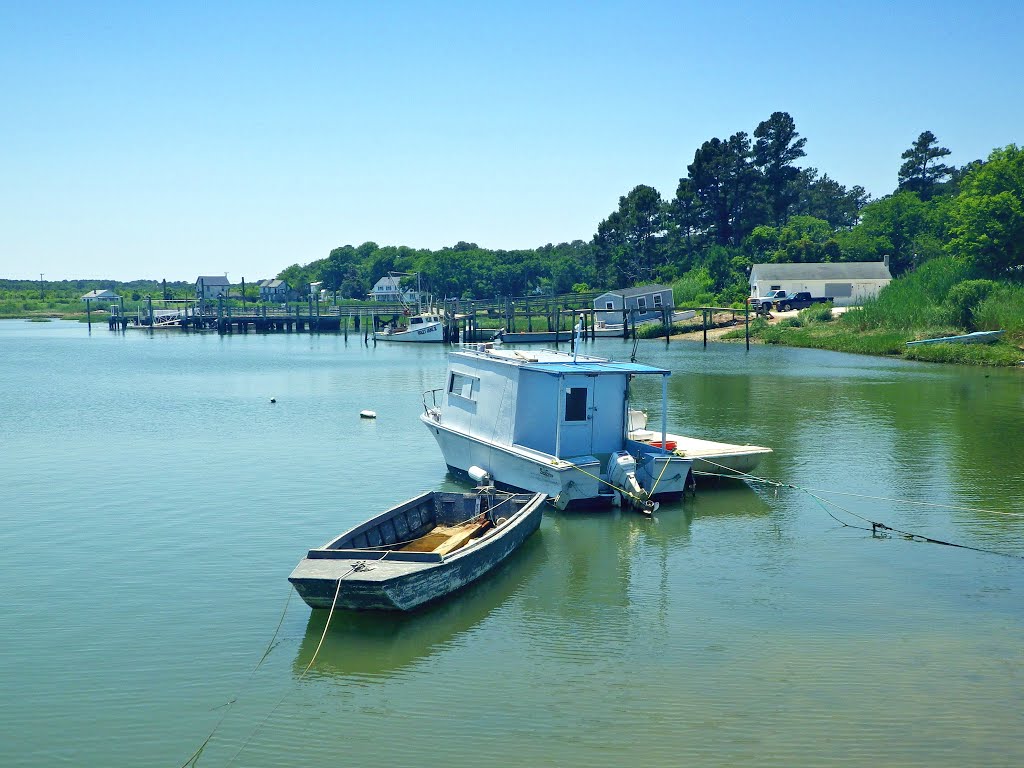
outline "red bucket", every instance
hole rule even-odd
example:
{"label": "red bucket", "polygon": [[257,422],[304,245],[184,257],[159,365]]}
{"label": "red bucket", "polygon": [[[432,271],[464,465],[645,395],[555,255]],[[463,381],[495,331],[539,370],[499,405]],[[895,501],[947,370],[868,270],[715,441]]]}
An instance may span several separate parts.
{"label": "red bucket", "polygon": [[[677,446],[676,441],[668,440],[664,445],[664,448],[669,451],[675,451]],[[649,444],[654,447],[661,448],[663,447],[662,441],[653,441]]]}

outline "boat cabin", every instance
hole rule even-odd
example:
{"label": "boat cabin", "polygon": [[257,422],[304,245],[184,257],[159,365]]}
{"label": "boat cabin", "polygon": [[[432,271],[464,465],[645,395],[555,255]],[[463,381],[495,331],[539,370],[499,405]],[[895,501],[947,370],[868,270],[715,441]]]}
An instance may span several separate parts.
{"label": "boat cabin", "polygon": [[428,314],[418,314],[420,315],[415,315],[408,318],[408,324],[410,328],[412,328],[425,323],[432,323],[441,322],[442,318],[438,315]]}
{"label": "boat cabin", "polygon": [[617,362],[581,355],[576,357],[552,351],[489,350],[452,352],[441,411],[445,426],[480,440],[500,445],[521,447],[561,459],[599,456],[622,450],[626,439],[626,417],[629,380],[634,375],[659,375],[663,377],[663,415],[665,410],[668,370],[637,363]]}

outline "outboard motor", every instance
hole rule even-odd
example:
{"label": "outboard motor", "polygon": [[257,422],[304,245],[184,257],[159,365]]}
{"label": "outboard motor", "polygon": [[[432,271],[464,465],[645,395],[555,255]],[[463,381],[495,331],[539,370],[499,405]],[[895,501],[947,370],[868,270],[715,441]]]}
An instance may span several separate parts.
{"label": "outboard motor", "polygon": [[642,513],[649,515],[656,511],[659,505],[651,500],[648,493],[642,487],[636,477],[637,466],[634,457],[626,451],[619,451],[611,454],[609,458],[606,473],[609,481],[617,490],[622,500]]}

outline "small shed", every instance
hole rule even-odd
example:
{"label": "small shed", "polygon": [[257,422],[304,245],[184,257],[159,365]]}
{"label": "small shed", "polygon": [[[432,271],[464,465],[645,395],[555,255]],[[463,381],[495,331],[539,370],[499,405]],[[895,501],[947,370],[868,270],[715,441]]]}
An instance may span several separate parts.
{"label": "small shed", "polygon": [[231,284],[226,275],[220,275],[216,276],[199,276],[196,281],[196,297],[200,299],[213,299],[222,296],[227,298]]}
{"label": "small shed", "polygon": [[111,290],[107,289],[98,289],[89,292],[80,298],[84,301],[104,301],[109,302],[119,300],[120,297]]}
{"label": "small shed", "polygon": [[622,322],[623,310],[634,310],[633,317],[637,322],[661,318],[664,309],[671,311],[674,307],[673,292],[671,287],[656,284],[610,291],[596,297],[593,301],[596,320],[613,324]]}
{"label": "small shed", "polygon": [[261,301],[276,302],[283,302],[289,300],[291,293],[290,287],[286,281],[277,279],[268,279],[259,282],[259,296]]}
{"label": "small shed", "polygon": [[809,291],[813,297],[833,296],[835,306],[855,306],[877,295],[880,290],[892,280],[887,258],[880,262],[794,263],[770,263],[753,265],[749,279],[751,297],[763,296],[774,290],[784,290],[790,293]]}

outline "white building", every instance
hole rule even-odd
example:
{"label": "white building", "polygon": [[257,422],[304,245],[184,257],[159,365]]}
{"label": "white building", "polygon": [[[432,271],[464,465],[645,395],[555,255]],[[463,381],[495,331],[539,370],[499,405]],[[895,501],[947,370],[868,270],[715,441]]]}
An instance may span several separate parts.
{"label": "white building", "polygon": [[89,292],[81,297],[82,300],[87,301],[117,301],[120,297],[111,290],[107,289],[98,289]]}
{"label": "white building", "polygon": [[370,298],[375,301],[399,303],[398,302],[412,303],[418,300],[417,290],[402,290],[399,276],[387,275],[378,280],[374,285],[369,295]]}
{"label": "white building", "polygon": [[829,296],[834,297],[834,306],[857,306],[866,299],[873,297],[892,280],[887,258],[881,262],[797,263],[770,263],[753,265],[749,279],[751,297],[763,296],[774,290],[784,290],[789,294],[808,290],[813,297]]}
{"label": "white building", "polygon": [[671,287],[660,285],[648,285],[638,287],[609,291],[596,297],[593,301],[593,307],[597,313],[596,320],[611,324],[623,323],[623,309],[636,311],[632,317],[638,322],[646,320],[660,319],[664,308],[671,311],[674,307],[673,292]]}
{"label": "white building", "polygon": [[199,276],[196,281],[196,297],[203,299],[214,299],[222,296],[227,299],[231,284],[227,277],[223,275],[216,276]]}

